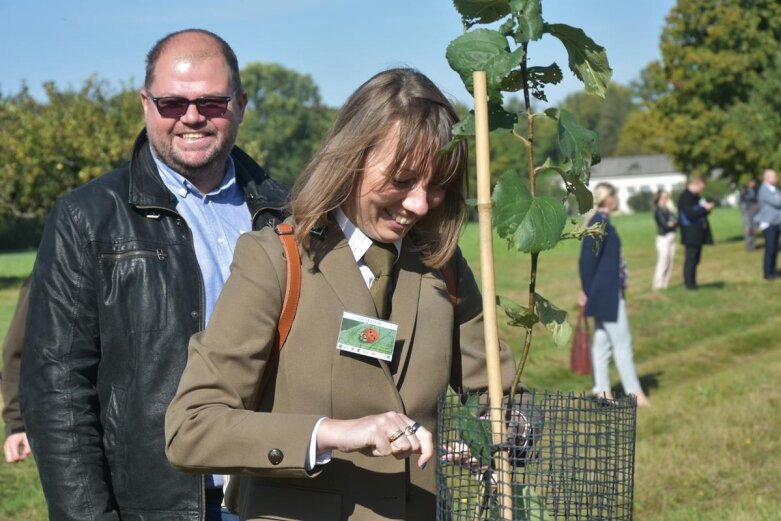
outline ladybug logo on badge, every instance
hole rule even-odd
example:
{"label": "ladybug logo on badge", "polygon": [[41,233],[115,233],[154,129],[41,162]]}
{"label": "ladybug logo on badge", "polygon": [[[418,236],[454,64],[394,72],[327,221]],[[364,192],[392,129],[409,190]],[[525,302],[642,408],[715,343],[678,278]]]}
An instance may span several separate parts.
{"label": "ladybug logo on badge", "polygon": [[372,343],[376,342],[379,338],[379,333],[376,329],[371,327],[367,327],[360,333],[359,340],[364,343]]}

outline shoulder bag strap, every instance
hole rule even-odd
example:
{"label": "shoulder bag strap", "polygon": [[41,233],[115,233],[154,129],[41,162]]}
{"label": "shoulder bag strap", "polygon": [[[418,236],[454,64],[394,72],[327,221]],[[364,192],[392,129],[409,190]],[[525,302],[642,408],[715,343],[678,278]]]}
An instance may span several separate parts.
{"label": "shoulder bag strap", "polygon": [[281,351],[290,331],[297,309],[300,297],[301,283],[301,266],[300,257],[295,239],[293,225],[282,223],[275,226],[275,231],[278,235],[282,244],[285,254],[287,269],[287,278],[284,298],[273,346],[262,375],[252,410],[257,410],[260,405],[263,393],[268,383],[272,370],[276,366]]}

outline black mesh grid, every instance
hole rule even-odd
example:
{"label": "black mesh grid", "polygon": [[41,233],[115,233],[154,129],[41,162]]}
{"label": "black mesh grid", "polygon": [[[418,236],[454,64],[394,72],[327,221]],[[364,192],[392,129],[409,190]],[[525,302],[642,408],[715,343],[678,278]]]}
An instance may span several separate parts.
{"label": "black mesh grid", "polygon": [[[490,412],[485,395],[444,395],[439,402],[438,448],[441,454],[437,472],[438,488],[437,520],[487,520],[540,521],[578,520],[599,521],[628,521],[632,518],[636,415],[636,405],[632,397],[621,397],[614,400],[597,399],[589,396],[551,392],[527,392],[514,399],[514,406],[501,411],[502,443],[492,443]],[[509,469],[510,484],[504,487],[497,486],[501,458],[508,462],[504,468]],[[502,492],[512,491],[512,515],[502,516]]]}

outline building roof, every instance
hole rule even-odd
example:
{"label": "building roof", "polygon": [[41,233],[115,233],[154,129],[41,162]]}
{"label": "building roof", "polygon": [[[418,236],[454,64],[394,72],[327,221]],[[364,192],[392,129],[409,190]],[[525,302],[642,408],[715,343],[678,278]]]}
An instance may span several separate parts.
{"label": "building roof", "polygon": [[665,155],[640,155],[636,156],[612,157],[603,158],[601,162],[591,168],[591,180],[596,179],[612,177],[666,174],[681,174],[680,170],[676,168],[671,158]]}

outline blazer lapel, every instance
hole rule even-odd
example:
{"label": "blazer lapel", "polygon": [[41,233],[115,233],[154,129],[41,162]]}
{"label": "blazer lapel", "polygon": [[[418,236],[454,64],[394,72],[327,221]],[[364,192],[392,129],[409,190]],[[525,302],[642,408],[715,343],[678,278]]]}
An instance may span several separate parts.
{"label": "blazer lapel", "polygon": [[347,311],[368,316],[376,316],[374,304],[365,282],[358,268],[352,252],[341,230],[336,226],[330,226],[321,242],[317,243],[318,239],[313,239],[313,255],[315,260],[312,267],[320,271]]}
{"label": "blazer lapel", "polygon": [[400,389],[406,371],[406,367],[410,354],[411,342],[416,323],[419,304],[421,281],[422,274],[424,267],[420,260],[418,255],[410,251],[408,241],[404,241],[399,261],[398,276],[392,298],[392,307],[390,321],[398,324],[398,328],[396,346],[394,350],[394,367],[396,368],[394,376],[396,387]]}
{"label": "blazer lapel", "polygon": [[[376,310],[371,295],[359,270],[354,256],[341,230],[336,226],[330,226],[321,242],[313,244],[313,253],[310,268],[319,270],[341,302],[345,310],[362,315],[377,318]],[[359,357],[362,362],[374,368],[383,375],[382,379],[386,381],[386,390],[390,399],[398,412],[404,412],[403,403],[387,363],[383,361],[366,357]],[[360,356],[342,352],[339,356]]]}

